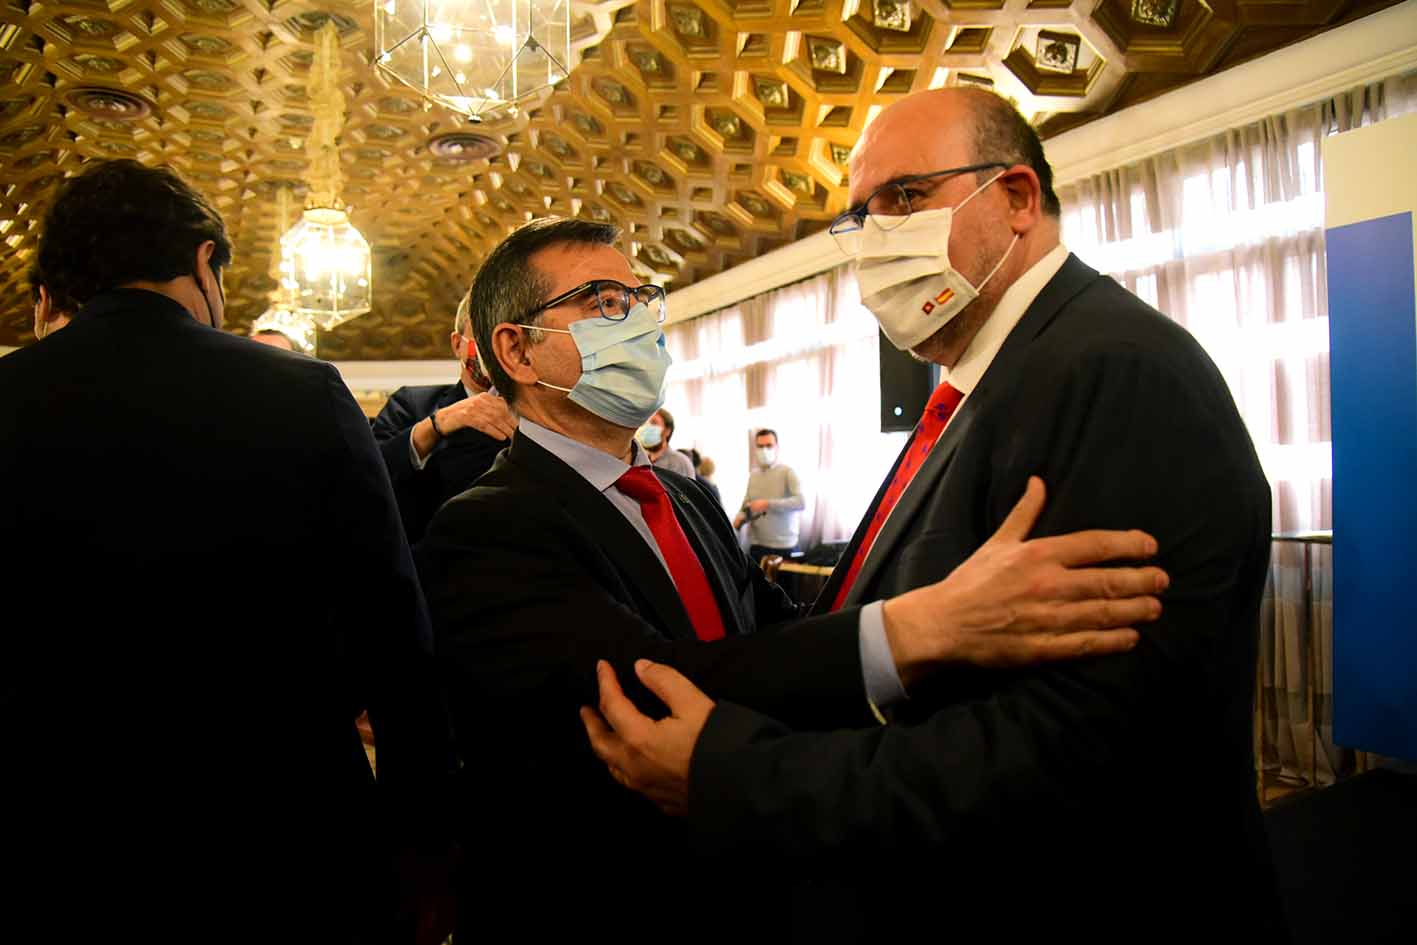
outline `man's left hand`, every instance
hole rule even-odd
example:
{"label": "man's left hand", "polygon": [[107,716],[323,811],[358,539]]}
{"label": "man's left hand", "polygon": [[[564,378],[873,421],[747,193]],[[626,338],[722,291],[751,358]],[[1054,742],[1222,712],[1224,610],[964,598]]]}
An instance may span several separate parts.
{"label": "man's left hand", "polygon": [[657,722],[642,714],[624,694],[613,670],[606,661],[598,661],[599,712],[584,705],[580,710],[581,719],[597,756],[604,762],[617,782],[648,797],[666,813],[676,817],[686,814],[690,763],[695,745],[715,703],[672,667],[640,659],[634,666],[639,680],[669,708],[671,715]]}
{"label": "man's left hand", "polygon": [[749,511],[754,514],[760,514],[769,510],[770,506],[770,502],[766,499],[751,500],[748,505]]}

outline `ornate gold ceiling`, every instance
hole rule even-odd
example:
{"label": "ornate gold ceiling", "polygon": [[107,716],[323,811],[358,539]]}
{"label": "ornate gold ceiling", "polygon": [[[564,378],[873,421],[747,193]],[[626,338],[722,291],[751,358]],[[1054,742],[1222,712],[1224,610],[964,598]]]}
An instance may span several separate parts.
{"label": "ornate gold ceiling", "polygon": [[[229,321],[239,331],[267,306],[277,190],[286,185],[304,197],[305,141],[313,121],[305,93],[315,31],[332,15],[341,32],[348,117],[341,140],[346,202],[375,251],[375,310],[321,338],[320,355],[340,359],[443,357],[452,310],[483,255],[508,229],[534,214],[575,214],[619,223],[641,271],[677,289],[818,230],[845,206],[847,152],[874,111],[910,91],[955,83],[983,83],[1014,99],[1048,136],[1396,2],[1392,0],[748,0],[608,0],[578,4],[573,34],[580,59],[569,80],[536,110],[500,124],[473,127],[379,76],[372,65],[372,2],[301,3],[278,0],[0,0],[0,345],[32,341],[26,271],[36,247],[39,220],[57,182],[91,157],[127,157],[174,166],[215,201],[233,233],[238,255],[226,278]],[[501,150],[489,159],[440,135],[486,134]]]}

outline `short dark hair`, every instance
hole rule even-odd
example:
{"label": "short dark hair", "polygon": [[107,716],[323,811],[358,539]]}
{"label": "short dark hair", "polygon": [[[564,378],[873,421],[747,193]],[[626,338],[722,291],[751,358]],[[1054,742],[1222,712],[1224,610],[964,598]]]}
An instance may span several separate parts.
{"label": "short dark hair", "polygon": [[541,313],[527,314],[546,299],[549,288],[546,276],[530,265],[530,257],[542,249],[559,244],[611,245],[619,238],[619,229],[613,225],[584,220],[548,217],[533,220],[518,228],[493,250],[476,273],[467,296],[475,341],[494,386],[510,404],[516,397],[515,385],[495,357],[491,340],[494,328],[501,323],[536,324]]}
{"label": "short dark hair", "polygon": [[702,456],[696,448],[691,447],[686,449],[680,449],[679,451],[687,455],[691,460],[696,471],[702,463]]}
{"label": "short dark hair", "polygon": [[60,313],[76,314],[81,306],[68,296],[57,291],[45,278],[37,263],[31,265],[27,273],[27,278],[30,288],[32,304],[38,305],[40,298],[40,288],[44,287],[48,291],[53,308]]}
{"label": "short dark hair", "polygon": [[772,436],[775,444],[780,442],[778,435],[775,430],[768,428],[762,428],[755,433],[754,438],[755,442],[759,438],[765,436]]}
{"label": "short dark hair", "polygon": [[81,174],[62,183],[45,217],[39,244],[37,265],[46,288],[57,299],[83,304],[96,294],[136,281],[164,282],[193,272],[193,255],[197,247],[210,239],[216,246],[210,262],[215,269],[229,264],[233,250],[221,217],[208,202],[168,167],[149,168],[129,159],[92,162]]}
{"label": "short dark hair", "polygon": [[[996,93],[985,89],[967,88],[962,90],[967,96],[974,121],[973,159],[977,161],[1002,161],[1012,165],[1024,164],[1034,171],[1040,181],[1042,210],[1046,215],[1056,218],[1061,214],[1060,203],[1053,186],[1053,172],[1045,156],[1041,141],[1036,131],[1009,101]],[[997,169],[987,169],[976,174],[981,183],[997,173]]]}
{"label": "short dark hair", "polygon": [[667,442],[672,436],[675,429],[675,422],[672,414],[666,409],[662,407],[655,412],[661,417],[666,430],[665,439]]}

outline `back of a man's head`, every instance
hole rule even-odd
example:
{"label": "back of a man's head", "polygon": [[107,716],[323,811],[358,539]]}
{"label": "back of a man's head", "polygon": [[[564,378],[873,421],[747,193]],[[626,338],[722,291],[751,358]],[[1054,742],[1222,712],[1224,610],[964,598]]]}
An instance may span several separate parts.
{"label": "back of a man's head", "polygon": [[62,183],[44,220],[38,251],[38,267],[51,294],[80,306],[99,293],[136,282],[163,282],[194,273],[195,249],[210,239],[215,245],[210,264],[219,269],[231,260],[231,244],[218,211],[169,168],[148,168],[131,160],[92,162],[81,174]]}
{"label": "back of a man's head", "polygon": [[[1023,164],[1033,170],[1040,181],[1042,210],[1048,216],[1056,218],[1060,215],[1060,204],[1053,187],[1053,172],[1045,156],[1041,140],[1036,131],[1011,102],[994,92],[984,89],[962,87],[950,91],[964,97],[973,119],[973,156],[978,161],[1000,161],[1013,165]],[[976,176],[982,183],[998,172],[993,168],[979,172]]]}
{"label": "back of a man's head", "polygon": [[468,295],[474,338],[493,384],[509,403],[517,398],[516,386],[496,359],[491,336],[498,323],[535,324],[538,313],[530,313],[548,297],[549,285],[547,278],[531,262],[531,257],[542,249],[559,244],[612,245],[619,236],[618,227],[584,220],[549,217],[530,221],[515,231],[493,250],[477,272]]}

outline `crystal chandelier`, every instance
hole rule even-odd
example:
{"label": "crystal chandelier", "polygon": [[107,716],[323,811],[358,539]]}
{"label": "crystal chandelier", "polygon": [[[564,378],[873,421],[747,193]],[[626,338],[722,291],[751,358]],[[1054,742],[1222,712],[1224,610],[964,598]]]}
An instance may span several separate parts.
{"label": "crystal chandelier", "polygon": [[477,121],[515,113],[518,106],[529,107],[528,99],[548,96],[553,86],[568,75],[571,52],[571,0],[375,0],[376,64],[381,72],[421,93],[426,98]]}
{"label": "crystal chandelier", "polygon": [[316,353],[316,325],[310,316],[292,311],[290,290],[286,286],[283,252],[283,237],[289,226],[291,195],[289,188],[283,187],[276,192],[276,216],[277,222],[269,272],[272,278],[276,280],[278,288],[272,294],[270,307],[253,321],[252,333],[273,329],[286,336],[299,350],[312,355]]}
{"label": "crystal chandelier", "polygon": [[308,93],[315,118],[308,145],[311,155],[310,190],[303,216],[281,239],[281,284],[290,313],[310,319],[317,328],[328,330],[371,310],[372,284],[372,260],[369,244],[351,222],[348,211],[339,198],[342,176],[336,141],[343,124],[344,98],[339,86],[339,53],[337,28],[331,20],[318,31]]}

